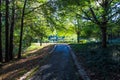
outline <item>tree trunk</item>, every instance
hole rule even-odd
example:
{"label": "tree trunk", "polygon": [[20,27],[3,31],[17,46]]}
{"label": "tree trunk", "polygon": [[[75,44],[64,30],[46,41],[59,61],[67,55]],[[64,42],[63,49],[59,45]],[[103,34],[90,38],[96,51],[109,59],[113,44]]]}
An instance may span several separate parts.
{"label": "tree trunk", "polygon": [[2,22],[1,17],[2,19],[1,7],[1,3],[2,5],[1,0],[0,1],[0,62],[3,62],[2,49],[2,34],[1,36],[2,30]]}
{"label": "tree trunk", "polygon": [[40,41],[40,46],[42,46],[42,41]]}
{"label": "tree trunk", "polygon": [[40,46],[42,46],[42,40],[43,38],[41,36],[40,41]]}
{"label": "tree trunk", "polygon": [[21,25],[20,40],[19,44],[19,48],[18,57],[20,59],[21,58],[21,54],[22,44],[23,30],[24,22],[24,17],[25,9],[27,1],[28,0],[25,0],[24,3],[23,9],[22,12]]}
{"label": "tree trunk", "polygon": [[16,0],[11,1],[13,2],[12,5],[12,20],[10,30],[10,49],[9,47],[10,60],[14,59],[13,58],[13,39],[14,29],[14,25],[15,17],[14,19],[15,11],[15,6],[14,1]]}
{"label": "tree trunk", "polygon": [[105,48],[107,47],[107,28],[105,24],[103,24],[101,28],[102,36],[102,47]]}
{"label": "tree trunk", "polygon": [[79,39],[80,33],[78,30],[77,35],[77,43],[79,43]]}
{"label": "tree trunk", "polygon": [[6,0],[6,8],[5,21],[5,38],[6,36],[5,43],[5,61],[8,62],[9,60],[9,24],[8,20],[9,16],[9,0]]}

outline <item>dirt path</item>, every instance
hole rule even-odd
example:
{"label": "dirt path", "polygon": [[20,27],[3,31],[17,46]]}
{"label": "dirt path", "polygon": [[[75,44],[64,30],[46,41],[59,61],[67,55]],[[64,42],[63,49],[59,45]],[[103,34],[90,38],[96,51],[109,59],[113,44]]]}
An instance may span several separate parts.
{"label": "dirt path", "polygon": [[32,80],[79,80],[78,76],[77,75],[76,70],[74,66],[74,64],[72,58],[70,54],[70,51],[68,47],[67,46],[67,45],[62,44],[58,44],[55,49],[51,55],[51,57],[46,65],[42,66],[38,71],[31,79]]}

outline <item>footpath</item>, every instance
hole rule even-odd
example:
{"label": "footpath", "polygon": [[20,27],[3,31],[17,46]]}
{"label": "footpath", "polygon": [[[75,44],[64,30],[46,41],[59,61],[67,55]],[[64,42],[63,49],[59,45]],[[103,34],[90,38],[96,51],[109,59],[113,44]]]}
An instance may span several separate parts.
{"label": "footpath", "polygon": [[69,49],[68,45],[62,44],[57,44],[54,50],[51,54],[50,58],[47,64],[39,68],[39,69],[35,74],[30,80],[80,80],[76,69],[72,58],[70,49]]}

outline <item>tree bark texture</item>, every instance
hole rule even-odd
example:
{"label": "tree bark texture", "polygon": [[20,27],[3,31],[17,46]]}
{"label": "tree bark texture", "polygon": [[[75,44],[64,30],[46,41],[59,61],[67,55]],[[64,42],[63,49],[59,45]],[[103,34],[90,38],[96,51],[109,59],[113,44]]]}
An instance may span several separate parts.
{"label": "tree bark texture", "polygon": [[14,19],[15,13],[15,6],[14,1],[16,0],[13,0],[12,3],[12,18],[10,19],[12,19],[11,23],[10,32],[10,49],[9,47],[10,60],[14,59],[13,58],[13,46],[14,48],[13,41],[13,37],[14,39],[13,35],[14,33],[14,29],[15,17]]}
{"label": "tree bark texture", "polygon": [[80,32],[78,30],[77,35],[77,43],[79,43],[80,39],[79,40]]}
{"label": "tree bark texture", "polygon": [[20,60],[21,56],[22,46],[22,42],[23,32],[24,20],[25,7],[26,7],[27,0],[25,0],[24,3],[23,10],[22,11],[21,24],[21,28],[20,32],[21,30],[20,34],[20,38],[19,47],[18,57]]}
{"label": "tree bark texture", "polygon": [[102,47],[105,48],[107,47],[107,28],[105,24],[103,24],[101,28],[102,38]]}
{"label": "tree bark texture", "polygon": [[9,0],[5,0],[6,4],[6,8],[5,21],[5,61],[8,62],[9,60],[9,21],[8,23],[9,16]]}
{"label": "tree bark texture", "polygon": [[1,19],[2,19],[1,6],[2,3],[1,0],[0,0],[0,62],[3,62],[3,58],[2,51],[2,34],[1,36],[2,32],[2,20]]}

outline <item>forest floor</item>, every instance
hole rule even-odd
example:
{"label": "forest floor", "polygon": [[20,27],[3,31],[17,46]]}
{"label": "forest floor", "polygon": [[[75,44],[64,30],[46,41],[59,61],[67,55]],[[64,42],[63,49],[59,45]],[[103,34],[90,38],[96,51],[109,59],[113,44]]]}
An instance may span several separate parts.
{"label": "forest floor", "polygon": [[60,44],[56,45],[55,49],[51,54],[49,59],[47,63],[41,67],[39,69],[36,73],[30,80],[80,80],[75,66],[71,55],[70,52],[70,48],[69,50],[68,45],[63,44]]}
{"label": "forest floor", "polygon": [[120,80],[120,45],[118,44],[109,44],[107,48],[104,49],[100,47],[100,44],[92,43],[88,43],[84,44],[70,44],[70,45],[72,48],[75,54],[76,55],[79,62],[84,68],[87,73],[91,79],[92,80]]}
{"label": "forest floor", "polygon": [[4,63],[0,69],[0,80],[20,80],[18,79],[26,73],[33,69],[34,70],[39,67],[46,63],[48,58],[49,58],[49,53],[53,48],[54,45],[49,45],[45,47],[44,47],[40,49],[40,48],[33,50],[31,50],[24,53],[26,54],[23,54],[23,58],[19,60],[16,59],[8,63]]}

